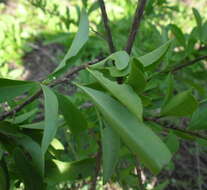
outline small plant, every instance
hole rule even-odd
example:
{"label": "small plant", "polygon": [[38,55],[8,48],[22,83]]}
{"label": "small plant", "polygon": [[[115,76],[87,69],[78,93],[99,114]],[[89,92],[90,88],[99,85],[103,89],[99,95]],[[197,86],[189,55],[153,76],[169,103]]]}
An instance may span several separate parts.
{"label": "small plant", "polygon": [[[154,6],[153,1],[139,0],[137,6],[132,24],[125,47],[115,47],[104,1],[99,0],[90,7],[85,0],[79,21],[79,28],[68,51],[59,65],[45,80],[40,82],[12,80],[0,78],[0,101],[1,105],[0,126],[0,189],[4,190],[21,188],[26,190],[77,189],[88,186],[90,190],[95,190],[98,181],[118,183],[124,189],[147,189],[147,181],[142,179],[142,172],[149,170],[152,175],[157,175],[163,170],[170,168],[172,156],[178,151],[180,139],[190,140],[206,146],[207,136],[199,131],[206,129],[206,98],[207,92],[203,85],[205,85],[207,73],[206,66],[203,61],[207,59],[206,51],[207,37],[207,22],[203,20],[198,11],[193,8],[193,12],[197,25],[189,34],[184,34],[178,26],[171,24],[164,27],[162,32],[163,44],[147,54],[139,56],[133,54],[132,49],[139,30],[141,21],[146,19],[144,13],[145,9]],[[110,54],[71,68],[70,64],[79,58],[79,52],[84,50],[84,46],[89,39],[89,27],[88,12],[95,9],[99,4],[105,31],[105,36]],[[72,98],[59,91],[57,87],[61,85],[65,87],[72,83],[78,88],[76,97]],[[80,72],[88,72],[91,78],[89,83],[81,83],[77,80],[73,81],[72,76]],[[31,1],[34,5],[46,10],[44,1]],[[154,189],[164,189],[169,182],[165,181]],[[185,119],[185,126],[179,127],[179,121]],[[56,7],[50,14],[57,14]],[[39,106],[44,104],[44,110]]]}

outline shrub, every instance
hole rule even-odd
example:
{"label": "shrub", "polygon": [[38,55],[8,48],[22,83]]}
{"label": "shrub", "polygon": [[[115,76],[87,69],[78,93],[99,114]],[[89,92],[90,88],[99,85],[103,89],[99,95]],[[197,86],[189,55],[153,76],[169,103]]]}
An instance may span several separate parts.
{"label": "shrub", "polygon": [[[198,131],[206,129],[206,90],[203,86],[206,80],[206,66],[204,61],[207,57],[206,52],[206,36],[207,24],[202,18],[197,10],[192,9],[197,25],[189,34],[184,34],[178,26],[171,24],[164,27],[161,36],[163,40],[163,44],[152,51],[140,56],[131,52],[136,36],[139,31],[141,21],[146,19],[147,15],[143,16],[144,10],[153,11],[153,1],[139,0],[127,41],[123,50],[116,51],[105,7],[104,0],[100,0],[87,8],[87,1],[83,1],[84,5],[80,15],[79,28],[68,51],[59,65],[45,80],[40,82],[12,80],[3,78],[0,79],[0,100],[2,113],[0,117],[0,144],[1,148],[0,155],[0,190],[22,187],[29,190],[74,188],[78,189],[85,185],[89,185],[91,190],[96,189],[98,179],[103,179],[103,183],[111,182],[117,182],[124,188],[145,189],[147,184],[142,182],[141,173],[147,168],[154,176],[169,167],[173,155],[178,151],[180,139],[192,141],[206,146],[207,137]],[[84,50],[84,46],[89,39],[89,23],[87,13],[96,8],[99,4],[110,54],[71,68],[71,63],[76,61],[80,56],[79,52]],[[57,86],[63,85],[65,87],[72,83],[77,87],[78,96],[74,99],[57,90]],[[72,80],[72,76],[80,72],[89,72],[91,79],[89,83],[82,83]],[[43,1],[36,1],[36,6],[44,7]],[[178,127],[180,120],[185,120],[185,126]],[[43,100],[44,110],[40,109]],[[167,183],[162,184],[163,189]]]}

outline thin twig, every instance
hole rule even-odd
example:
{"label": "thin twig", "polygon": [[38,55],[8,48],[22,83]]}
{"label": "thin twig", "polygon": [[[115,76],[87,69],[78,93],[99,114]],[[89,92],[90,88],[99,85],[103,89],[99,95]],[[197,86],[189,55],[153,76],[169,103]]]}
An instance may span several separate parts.
{"label": "thin twig", "polygon": [[90,30],[94,33],[99,37],[107,42],[108,42],[106,37],[102,34],[95,30],[91,27],[90,26]]}
{"label": "thin twig", "polygon": [[131,51],[137,34],[139,30],[141,21],[144,11],[144,10],[147,0],[139,0],[137,4],[137,6],[134,17],[133,23],[131,29],[125,49],[128,54],[131,54]]}
{"label": "thin twig", "polygon": [[191,61],[177,66],[171,70],[167,72],[171,72],[174,73],[184,68],[192,65],[202,60],[207,59],[207,55],[203,56],[202,56],[195,59]]}
{"label": "thin twig", "polygon": [[[159,118],[144,118],[145,121],[150,121],[155,122],[159,124],[165,129],[167,129],[181,132],[189,135],[195,137],[200,138],[206,140],[207,140],[207,136],[203,135],[202,134],[191,131],[184,129],[179,128],[173,125],[167,126],[167,124],[165,120],[162,124],[162,121],[159,121]],[[164,127],[163,125],[164,123]]]}
{"label": "thin twig", "polygon": [[90,189],[91,190],[96,190],[97,183],[97,179],[101,168],[101,160],[102,154],[101,149],[101,145],[99,145],[99,149],[100,149],[97,154],[96,157],[96,165],[94,177],[92,179],[92,183]]}
{"label": "thin twig", "polygon": [[196,156],[197,168],[198,174],[197,178],[198,188],[200,190],[202,190],[202,187],[201,178],[202,180],[201,173],[200,158],[200,152],[199,147],[197,142],[195,142],[195,147],[196,145],[195,149],[196,147]]}
{"label": "thin twig", "polygon": [[194,137],[200,138],[206,140],[207,140],[207,137],[199,133],[194,132],[184,129],[179,128],[173,125],[169,126],[165,126],[162,128],[164,128],[177,131],[187,134]]}
{"label": "thin twig", "polygon": [[0,117],[0,121],[1,121],[7,118],[8,117],[12,116],[21,110],[27,105],[31,103],[36,99],[42,94],[42,92],[40,89],[39,91],[25,101],[21,104],[17,105],[15,108],[10,111],[3,113]]}
{"label": "thin twig", "polygon": [[[174,74],[179,71],[186,67],[196,64],[196,63],[205,59],[207,59],[207,55],[203,56],[196,58],[193,60],[186,63],[181,64],[177,64],[177,66],[175,66],[175,67],[168,70],[160,71],[157,73],[156,72],[156,76],[158,74],[166,74],[170,73]],[[150,76],[147,80],[149,80],[147,81],[151,80],[151,78],[155,75]]]}
{"label": "thin twig", "polygon": [[108,16],[107,14],[105,5],[104,0],[99,0],[100,7],[102,15],[103,23],[104,21],[104,26],[106,31],[108,43],[109,49],[110,49],[110,53],[114,53],[115,51],[115,47],[113,41],[111,30],[109,26]]}
{"label": "thin twig", "polygon": [[[50,84],[49,83],[49,87],[53,87],[59,85],[59,84],[67,82],[71,77],[71,76],[80,71],[85,69],[90,65],[96,64],[97,63],[104,58],[99,58],[87,63],[83,64],[79,66],[75,67],[69,71],[69,73],[62,79],[55,80],[55,81]],[[42,93],[42,90],[40,90],[32,96],[30,97],[25,101],[21,104],[17,105],[16,107],[11,110],[0,115],[0,121],[1,121],[8,117],[12,116],[23,109],[25,106],[31,103],[36,99],[39,98]]]}

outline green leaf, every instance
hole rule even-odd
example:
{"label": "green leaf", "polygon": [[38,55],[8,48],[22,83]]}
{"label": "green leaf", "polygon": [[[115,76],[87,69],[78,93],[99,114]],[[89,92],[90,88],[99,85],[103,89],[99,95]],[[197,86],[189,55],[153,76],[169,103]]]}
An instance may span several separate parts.
{"label": "green leaf", "polygon": [[9,190],[9,180],[8,175],[7,171],[8,172],[6,168],[5,162],[2,160],[0,162],[0,189],[3,190]]}
{"label": "green leaf", "polygon": [[145,55],[137,58],[145,67],[148,66],[152,65],[152,64],[157,62],[161,59],[163,58],[163,57],[167,52],[170,46],[172,41],[170,40],[166,42],[163,45],[149,53],[148,53]]}
{"label": "green leaf", "polygon": [[88,10],[88,14],[90,14],[94,11],[99,8],[99,2],[97,1],[95,1],[90,7]]}
{"label": "green leaf", "polygon": [[9,137],[10,140],[14,140],[12,141],[16,147],[16,145],[18,145],[24,148],[24,150],[28,152],[30,155],[32,162],[33,160],[34,167],[38,173],[39,175],[43,177],[44,173],[44,159],[41,148],[40,147],[38,143],[34,141],[31,137],[27,136],[20,131],[16,126],[16,128],[13,126],[15,125],[8,122],[2,121],[4,122],[0,122],[0,134],[2,134],[8,137]]}
{"label": "green leaf", "polygon": [[24,148],[30,155],[32,159],[32,164],[35,169],[37,172],[39,176],[43,177],[44,175],[44,154],[42,152],[40,145],[31,138],[30,137],[25,135],[25,136],[21,138],[17,138],[15,139],[16,143]]}
{"label": "green leaf", "polygon": [[96,69],[100,69],[104,68],[105,63],[109,60],[113,60],[117,70],[120,71],[126,69],[128,65],[129,61],[129,55],[125,52],[127,51],[117,51],[98,63],[90,66],[89,68]]}
{"label": "green leaf", "polygon": [[110,56],[110,59],[114,60],[115,62],[116,67],[118,70],[122,70],[126,68],[128,66],[129,60],[129,55],[124,51],[120,51],[116,52]]}
{"label": "green leaf", "polygon": [[174,24],[170,24],[169,26],[172,32],[176,38],[178,42],[179,42],[181,46],[186,47],[186,42],[185,37],[183,33],[180,28],[179,28],[175,25]]}
{"label": "green leaf", "polygon": [[[31,123],[20,125],[17,126],[21,128],[34,129],[38,129],[43,130],[44,128],[44,123],[46,122],[43,121],[39,121],[41,122]],[[57,123],[58,127],[58,128],[64,124],[65,123],[64,120],[65,119],[59,118]]]}
{"label": "green leaf", "polygon": [[161,115],[166,116],[186,116],[190,115],[196,110],[197,106],[198,103],[197,103],[196,99],[192,96],[191,91],[187,90],[187,91],[182,92],[176,95],[169,100],[166,105],[164,105],[161,111]]}
{"label": "green leaf", "polygon": [[79,86],[83,90],[84,90],[94,102],[95,103],[107,122],[114,130],[120,137],[126,145],[130,148],[133,153],[137,155],[140,161],[154,173],[156,174],[160,171],[162,167],[168,163],[171,158],[171,154],[167,147],[155,133],[143,123],[141,122],[123,106],[118,102],[114,99],[108,95],[102,92],[85,87]]}
{"label": "green leaf", "polygon": [[194,28],[191,32],[188,38],[186,49],[186,51],[187,55],[193,54],[192,53],[194,50],[195,45],[197,41],[197,28]]}
{"label": "green leaf", "polygon": [[48,182],[51,184],[55,184],[66,181],[73,181],[87,178],[88,177],[93,175],[95,167],[95,160],[93,159],[85,159],[83,160],[71,162],[63,162],[56,160],[52,160],[52,164],[51,162],[49,167],[48,165],[46,177],[46,182]]}
{"label": "green leaf", "polygon": [[43,183],[41,178],[36,172],[36,171],[29,160],[24,153],[20,148],[16,148],[14,151],[14,157],[13,157],[15,161],[15,165],[17,169],[17,171],[20,177],[23,181],[25,186],[25,190],[44,190],[44,188]]}
{"label": "green leaf", "polygon": [[197,26],[196,30],[197,28],[197,35],[198,39],[202,41],[203,40],[202,29],[202,18],[199,13],[197,9],[193,8],[192,11],[193,9],[193,13],[196,20]]}
{"label": "green leaf", "polygon": [[101,85],[105,88],[115,97],[124,105],[134,114],[136,115],[136,117],[140,119],[141,122],[142,120],[143,109],[141,100],[139,97],[133,90],[130,86],[126,84],[122,84],[120,85],[115,82],[111,81],[103,76],[103,74],[97,71],[89,70],[89,71],[98,81]]}
{"label": "green leaf", "polygon": [[58,125],[57,126],[58,116],[58,101],[56,96],[52,90],[46,86],[42,85],[42,88],[44,96],[45,101],[44,103],[45,111],[45,115],[44,132],[42,142],[42,149],[44,153],[46,152],[49,145],[53,138],[55,137]]}
{"label": "green leaf", "polygon": [[20,128],[35,129],[39,129],[43,130],[44,128],[44,123],[46,122],[42,121],[40,122],[31,123],[20,125],[19,126]]}
{"label": "green leaf", "polygon": [[163,106],[165,106],[169,100],[173,97],[174,82],[174,78],[172,74],[168,74],[167,78],[165,82],[165,83],[167,87],[165,88],[167,88],[166,93],[166,95],[163,101]]}
{"label": "green leaf", "polygon": [[23,122],[33,116],[38,110],[37,108],[36,108],[32,110],[23,114],[17,116],[13,119],[6,120],[8,121],[15,124],[19,124]]}
{"label": "green leaf", "polygon": [[109,180],[113,173],[118,160],[119,153],[120,147],[120,139],[111,127],[105,122],[104,123],[104,128],[101,128],[102,149],[103,155],[103,176],[104,184]]}
{"label": "green leaf", "polygon": [[54,141],[51,142],[51,146],[55,149],[58,150],[64,150],[65,149],[63,144],[56,138],[52,140]]}
{"label": "green leaf", "polygon": [[203,104],[199,106],[197,110],[193,113],[192,118],[188,127],[191,130],[206,130],[207,128],[207,107],[206,107],[207,105],[205,104]]}
{"label": "green leaf", "polygon": [[64,69],[65,66],[67,66],[66,63],[69,59],[77,55],[78,53],[87,41],[88,40],[89,30],[89,23],[87,14],[85,10],[83,9],[82,11],[79,25],[78,30],[70,48],[60,64],[57,68],[56,67],[55,73],[61,69]]}
{"label": "green leaf", "polygon": [[119,70],[114,66],[105,68],[111,73],[109,74],[113,77],[122,77],[127,76],[130,72],[130,70],[131,66],[129,65],[123,70]]}
{"label": "green leaf", "polygon": [[191,9],[193,10],[193,13],[196,20],[197,25],[199,28],[202,24],[202,18],[199,13],[197,9],[195,8]]}
{"label": "green leaf", "polygon": [[59,104],[59,108],[63,115],[66,122],[72,133],[77,135],[81,133],[82,132],[87,129],[87,122],[84,116],[80,110],[72,103],[68,97],[60,94],[57,94],[57,96]]}
{"label": "green leaf", "polygon": [[[111,76],[116,77],[120,77],[128,75],[130,71],[129,59],[129,55],[124,51],[117,51],[98,63],[93,65],[90,65],[89,68],[94,69],[103,69],[101,70],[105,69],[109,71],[111,75]],[[113,60],[112,61],[108,63],[109,60]]]}
{"label": "green leaf", "polygon": [[26,81],[14,80],[0,78],[0,103],[10,100],[18,96],[23,94],[31,89],[35,86],[38,85],[37,83],[33,82]]}
{"label": "green leaf", "polygon": [[134,90],[139,93],[143,91],[144,91],[146,84],[147,83],[146,78],[144,74],[138,66],[137,63],[138,60],[134,59],[133,60],[131,66],[131,70],[126,82],[127,84],[131,85]]}
{"label": "green leaf", "polygon": [[15,125],[13,124],[12,124],[6,121],[0,121],[0,133],[6,136],[13,137],[17,137],[22,138],[24,135],[20,133],[20,132],[17,128],[13,127]]}
{"label": "green leaf", "polygon": [[167,137],[166,141],[166,145],[167,145],[169,149],[172,153],[173,154],[177,152],[179,148],[179,140],[176,135],[172,132],[171,131]]}
{"label": "green leaf", "polygon": [[203,25],[201,29],[201,37],[200,38],[202,42],[206,44],[207,42],[207,34],[206,36],[207,32],[207,20]]}

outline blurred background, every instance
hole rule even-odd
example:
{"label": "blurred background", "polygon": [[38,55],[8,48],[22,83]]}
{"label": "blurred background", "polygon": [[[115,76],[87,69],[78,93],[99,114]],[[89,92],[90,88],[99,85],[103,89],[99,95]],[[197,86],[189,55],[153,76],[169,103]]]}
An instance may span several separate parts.
{"label": "blurred background", "polygon": [[[54,69],[59,62],[70,45],[77,28],[81,9],[84,3],[89,7],[90,31],[91,38],[81,56],[81,62],[89,60],[101,55],[107,53],[107,45],[102,34],[103,30],[100,13],[97,4],[95,0],[65,0],[0,0],[0,7],[0,76],[8,78],[37,80],[42,78]],[[145,15],[145,20],[142,24],[141,30],[133,51],[134,55],[141,55],[154,49],[163,43],[163,30],[170,24],[174,24],[182,29],[182,33],[189,33],[196,24],[192,11],[193,7],[198,9],[201,15],[205,18],[207,17],[206,9],[207,7],[207,2],[203,0],[149,0]],[[135,10],[136,0],[106,0],[107,11],[111,22],[114,40],[118,49],[122,49],[127,40],[127,36],[134,11]]]}

